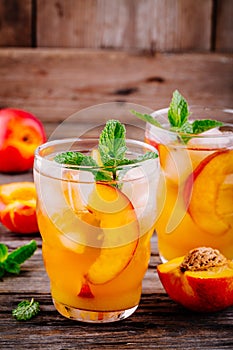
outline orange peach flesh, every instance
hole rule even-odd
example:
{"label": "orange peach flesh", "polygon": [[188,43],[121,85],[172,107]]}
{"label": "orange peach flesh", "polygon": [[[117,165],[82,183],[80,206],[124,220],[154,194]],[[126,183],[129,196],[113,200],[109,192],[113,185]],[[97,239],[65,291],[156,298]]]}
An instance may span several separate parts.
{"label": "orange peach flesh", "polygon": [[172,260],[166,263],[158,265],[157,269],[159,277],[167,293],[171,299],[189,309],[199,312],[212,312],[221,310],[233,305],[233,261],[228,260],[226,265],[208,270],[204,271],[188,271],[182,272],[180,266],[184,258],[183,256]]}
{"label": "orange peach flesh", "polygon": [[[101,230],[102,234],[102,246],[99,255],[90,267],[85,277],[85,283],[102,284],[110,281],[123,271],[130,262],[138,245],[139,235],[139,228],[137,218],[133,207],[130,201],[121,191],[114,187],[107,184],[99,183],[95,184],[92,191],[89,196],[88,203],[84,203],[77,183],[73,182],[63,184],[65,199],[82,221],[90,225],[98,226]],[[72,177],[72,174],[67,174],[68,178]]]}
{"label": "orange peach flesh", "polygon": [[0,186],[0,220],[5,227],[12,231],[20,233],[27,233],[38,232],[38,228],[36,214],[36,193],[34,183],[30,182],[17,182],[13,183],[7,184]]}

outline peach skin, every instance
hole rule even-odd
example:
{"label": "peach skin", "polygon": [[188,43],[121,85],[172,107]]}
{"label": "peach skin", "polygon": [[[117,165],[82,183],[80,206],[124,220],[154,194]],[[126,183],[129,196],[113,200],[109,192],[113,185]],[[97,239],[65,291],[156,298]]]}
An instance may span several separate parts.
{"label": "peach skin", "polygon": [[41,122],[33,115],[25,111],[8,108],[0,110],[0,160],[1,158],[0,167],[0,172],[7,173],[19,173],[27,171],[32,168],[34,159],[34,152],[37,147],[38,146],[46,141],[45,131]]}
{"label": "peach skin", "polygon": [[192,250],[184,257],[175,258],[163,264],[158,265],[157,269],[159,277],[167,293],[171,299],[189,309],[198,312],[213,312],[222,310],[233,305],[233,261],[227,259],[216,249],[201,247]]}

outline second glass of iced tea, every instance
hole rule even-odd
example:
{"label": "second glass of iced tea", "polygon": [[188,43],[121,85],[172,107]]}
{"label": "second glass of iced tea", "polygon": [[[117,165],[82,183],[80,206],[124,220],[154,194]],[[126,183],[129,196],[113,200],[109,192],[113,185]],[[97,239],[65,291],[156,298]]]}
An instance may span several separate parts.
{"label": "second glass of iced tea", "polygon": [[162,172],[158,194],[158,219],[155,226],[158,237],[158,246],[161,259],[165,261],[184,255],[193,248],[201,246],[208,246],[219,249],[228,259],[233,259],[233,135],[232,110],[221,110],[198,107],[190,107],[191,119],[215,119],[223,122],[223,126],[206,131],[197,135],[183,134],[173,131],[169,131],[166,123],[168,110],[164,109],[153,113],[154,117],[162,123],[163,129],[147,123],[146,134],[146,141],[156,147],[159,153]]}
{"label": "second glass of iced tea", "polygon": [[[116,170],[117,181],[95,181],[94,174],[103,169],[90,166],[69,166],[65,164],[59,164],[53,160],[56,155],[65,151],[79,152],[98,159],[97,144],[97,139],[68,139],[70,140],[51,141],[39,147],[35,155],[34,176],[38,198],[38,222],[43,241],[43,256],[46,270],[50,279],[53,302],[57,310],[66,317],[85,322],[111,322],[126,318],[135,311],[140,301],[143,277],[147,269],[150,256],[150,241],[154,228],[154,224],[156,217],[156,192],[159,174],[159,163],[158,158],[145,160],[131,165],[123,165]],[[142,155],[147,151],[156,151],[153,147],[142,142],[133,140],[126,140],[128,159]]]}

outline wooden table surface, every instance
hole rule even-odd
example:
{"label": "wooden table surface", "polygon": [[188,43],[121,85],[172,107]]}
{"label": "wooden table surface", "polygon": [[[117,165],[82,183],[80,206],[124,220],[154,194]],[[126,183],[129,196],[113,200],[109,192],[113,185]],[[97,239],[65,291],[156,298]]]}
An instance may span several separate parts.
{"label": "wooden table surface", "polygon": [[[154,109],[166,106],[173,90],[178,87],[192,103],[233,107],[232,95],[233,55],[215,54],[192,54],[144,56],[135,53],[82,51],[77,50],[56,50],[2,49],[0,53],[0,107],[12,107],[26,109],[36,114],[44,123],[48,136],[54,131],[61,121],[78,110],[98,103],[116,101],[136,103]],[[22,265],[22,270],[19,276],[4,277],[0,284],[0,350],[14,349],[18,350],[34,349],[53,350],[81,349],[233,349],[233,307],[213,314],[199,314],[188,311],[170,300],[161,286],[156,271],[159,260],[155,235],[152,239],[152,251],[150,264],[144,279],[141,301],[137,311],[129,318],[123,321],[111,324],[94,325],[81,323],[66,319],[54,309],[50,295],[48,278],[44,269],[41,252],[41,239],[39,234],[23,235],[10,232],[0,225],[0,241],[13,249],[35,238],[38,244],[38,249],[32,257]],[[40,302],[41,310],[38,316],[29,321],[19,322],[12,317],[11,312],[21,300],[33,297]],[[18,181],[32,180],[32,171],[24,174],[14,175],[0,175],[0,184]],[[73,125],[67,124],[65,137],[71,135]],[[84,125],[89,122],[89,118],[81,121]]]}

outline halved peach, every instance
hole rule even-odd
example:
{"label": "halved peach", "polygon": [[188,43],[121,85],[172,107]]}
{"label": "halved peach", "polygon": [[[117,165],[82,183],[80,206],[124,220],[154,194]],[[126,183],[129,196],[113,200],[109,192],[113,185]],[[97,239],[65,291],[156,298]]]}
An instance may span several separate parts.
{"label": "halved peach", "polygon": [[162,264],[158,265],[157,269],[159,277],[163,285],[165,290],[172,300],[191,310],[199,312],[212,312],[221,310],[233,305],[233,261],[227,260],[225,264],[221,266],[212,267],[203,271],[184,271],[181,269],[181,265],[184,260],[184,257],[179,257]]}
{"label": "halved peach", "polygon": [[103,240],[100,254],[94,263],[90,267],[85,278],[93,284],[102,284],[110,281],[122,272],[130,262],[133,257],[138,244],[139,236],[139,227],[136,215],[132,204],[128,198],[118,188],[102,183],[96,183],[95,188],[89,198],[88,209],[94,213],[99,220],[101,229],[103,230]]}
{"label": "halved peach", "polygon": [[33,182],[12,182],[14,183],[5,184],[0,186],[0,220],[5,227],[14,232],[21,233],[27,233],[38,232],[38,227],[36,213],[36,193],[35,186]]}
{"label": "halved peach", "polygon": [[186,182],[184,190],[184,198],[186,203],[189,203],[188,210],[195,223],[203,230],[214,235],[220,235],[225,233],[233,227],[233,150],[229,150],[225,151],[218,151],[210,155],[203,160],[189,177]]}

